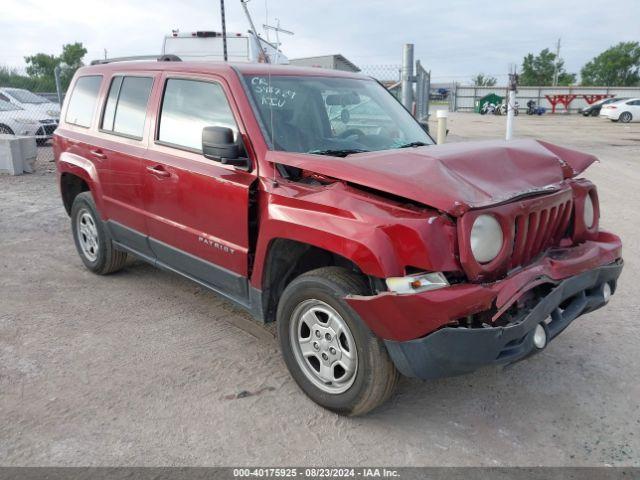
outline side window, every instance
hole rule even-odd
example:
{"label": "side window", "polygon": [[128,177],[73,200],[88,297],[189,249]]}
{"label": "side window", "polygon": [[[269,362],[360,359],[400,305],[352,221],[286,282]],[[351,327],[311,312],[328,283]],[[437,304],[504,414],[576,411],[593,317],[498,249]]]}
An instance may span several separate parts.
{"label": "side window", "polygon": [[153,78],[145,77],[119,76],[113,78],[106,103],[101,127],[104,130],[141,139],[143,135],[148,101],[153,83]]}
{"label": "side window", "polygon": [[158,138],[159,141],[200,151],[202,146],[202,129],[207,126],[221,126],[230,128],[234,131],[234,136],[237,140],[237,127],[233,115],[222,87],[217,83],[193,80],[175,79],[168,79],[166,83],[162,105]]}
{"label": "side window", "polygon": [[84,127],[90,127],[102,80],[102,76],[86,76],[78,78],[76,82],[75,86],[71,94],[65,118],[66,122]]}
{"label": "side window", "polygon": [[0,100],[7,101],[5,102],[10,102],[10,99],[6,96],[4,94],[0,93]]}

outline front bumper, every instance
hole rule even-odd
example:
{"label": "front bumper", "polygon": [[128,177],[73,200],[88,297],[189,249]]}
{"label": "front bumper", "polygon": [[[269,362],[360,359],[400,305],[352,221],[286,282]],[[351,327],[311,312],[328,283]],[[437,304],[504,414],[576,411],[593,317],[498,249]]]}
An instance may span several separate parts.
{"label": "front bumper", "polygon": [[[428,379],[468,373],[487,365],[512,363],[538,351],[533,341],[534,331],[538,325],[542,325],[546,331],[547,343],[561,332],[574,320],[581,315],[597,309],[607,303],[602,289],[606,283],[615,292],[616,283],[624,263],[620,260],[611,264],[593,269],[561,281],[518,323],[501,327],[473,328],[443,328],[425,337],[407,341],[384,341],[389,353],[399,371],[406,376]],[[559,307],[567,301],[563,309]]]}
{"label": "front bumper", "polygon": [[[350,296],[345,299],[377,336],[384,340],[393,359],[400,371],[406,375],[429,378],[466,373],[488,364],[513,362],[532,352],[532,330],[554,312],[553,319],[547,326],[549,337],[555,336],[578,316],[601,306],[604,300],[600,288],[604,282],[609,282],[613,292],[622,267],[620,238],[606,231],[599,231],[596,238],[571,247],[551,249],[535,262],[493,283],[468,283],[416,294],[400,295],[388,291],[372,296]],[[536,287],[546,285],[549,292],[518,324],[511,323],[504,327],[472,328],[461,328],[459,320],[471,315],[493,312],[491,325]],[[567,300],[572,305],[560,314],[556,309]]]}

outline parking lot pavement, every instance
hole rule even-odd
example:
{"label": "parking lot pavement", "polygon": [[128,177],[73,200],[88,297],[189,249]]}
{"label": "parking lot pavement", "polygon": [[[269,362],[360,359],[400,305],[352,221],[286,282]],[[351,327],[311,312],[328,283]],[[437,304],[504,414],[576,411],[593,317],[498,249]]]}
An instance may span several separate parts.
{"label": "parking lot pavement", "polygon": [[[505,369],[490,368],[472,375],[430,382],[402,379],[396,397],[366,418],[347,419],[328,413],[308,400],[296,387],[281,360],[271,328],[265,328],[220,298],[188,281],[137,262],[118,274],[100,278],[85,270],[73,247],[68,219],[59,198],[51,162],[39,161],[37,174],[0,178],[0,465],[402,465],[640,465],[640,329],[639,324],[640,124],[625,125],[575,116],[519,116],[516,123],[516,135],[531,136],[593,152],[603,161],[589,169],[588,176],[598,184],[603,214],[602,226],[623,235],[626,266],[610,306],[579,319],[541,354]],[[505,118],[452,113],[449,119],[450,141],[501,137]]]}

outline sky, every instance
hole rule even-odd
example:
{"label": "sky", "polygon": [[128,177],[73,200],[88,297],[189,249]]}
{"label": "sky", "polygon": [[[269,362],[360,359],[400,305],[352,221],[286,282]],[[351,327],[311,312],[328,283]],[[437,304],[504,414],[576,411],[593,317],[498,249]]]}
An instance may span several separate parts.
{"label": "sky", "polygon": [[[266,19],[273,24],[279,18],[282,27],[295,32],[293,36],[282,36],[284,53],[290,58],[340,53],[359,66],[401,64],[403,43],[415,44],[415,56],[431,72],[433,82],[456,81],[467,84],[473,75],[483,71],[504,81],[511,65],[521,65],[524,55],[547,48],[554,49],[557,39],[561,37],[561,54],[568,72],[577,73],[584,64],[600,52],[619,42],[640,40],[640,0],[484,0],[415,0],[406,2],[375,0],[251,0],[248,5],[259,31]],[[40,52],[58,54],[65,43],[82,42],[89,51],[84,62],[103,57],[105,48],[111,57],[160,53],[163,37],[176,28],[186,32],[197,30],[220,30],[219,0],[111,0],[2,0],[3,5],[0,25],[0,65],[24,68],[24,56]],[[244,33],[249,27],[238,0],[226,0],[227,31]]]}

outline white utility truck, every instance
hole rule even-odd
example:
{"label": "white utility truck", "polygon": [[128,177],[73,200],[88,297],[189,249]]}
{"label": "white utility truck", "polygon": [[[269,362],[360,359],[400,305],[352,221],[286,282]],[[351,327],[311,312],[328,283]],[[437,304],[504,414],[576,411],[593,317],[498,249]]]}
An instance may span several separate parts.
{"label": "white utility truck", "polygon": [[[196,31],[184,34],[175,29],[171,35],[165,36],[161,55],[174,55],[185,61],[224,61],[223,50],[223,39],[221,33],[212,31]],[[255,62],[279,64],[288,64],[289,60],[275,45],[249,31],[245,33],[226,33],[228,62]]]}

